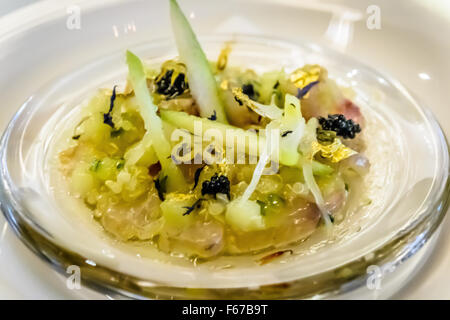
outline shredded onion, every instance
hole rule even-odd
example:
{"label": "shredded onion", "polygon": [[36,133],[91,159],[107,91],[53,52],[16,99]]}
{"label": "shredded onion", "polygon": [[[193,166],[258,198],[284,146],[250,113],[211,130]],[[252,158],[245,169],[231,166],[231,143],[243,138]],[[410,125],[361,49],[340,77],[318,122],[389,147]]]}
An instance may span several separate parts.
{"label": "shredded onion", "polygon": [[317,205],[320,211],[325,222],[326,227],[330,227],[332,224],[329,211],[326,207],[325,203],[320,190],[314,178],[312,168],[312,164],[309,162],[303,164],[303,174],[307,185],[314,197]]}

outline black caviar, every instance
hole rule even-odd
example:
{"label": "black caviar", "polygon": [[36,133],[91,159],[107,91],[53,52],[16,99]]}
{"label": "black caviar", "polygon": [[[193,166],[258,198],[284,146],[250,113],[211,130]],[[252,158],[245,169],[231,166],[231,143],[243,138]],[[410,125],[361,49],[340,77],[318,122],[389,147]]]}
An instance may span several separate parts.
{"label": "black caviar", "polygon": [[227,194],[228,199],[230,199],[230,182],[228,178],[226,176],[222,175],[220,177],[217,173],[213,175],[209,181],[204,181],[202,184],[202,189],[201,191],[202,195],[208,194],[216,196],[217,193]]}
{"label": "black caviar", "polygon": [[328,130],[336,132],[337,135],[342,137],[346,139],[348,138],[353,139],[357,133],[361,132],[361,128],[359,124],[355,123],[352,119],[347,120],[344,115],[340,114],[336,114],[332,115],[328,115],[329,118],[319,117],[319,122],[323,130]]}
{"label": "black caviar", "polygon": [[174,69],[166,70],[165,73],[158,76],[155,82],[156,88],[156,93],[167,96],[169,98],[173,98],[182,94],[188,90],[189,88],[188,82],[186,81],[186,77],[184,73],[178,73],[174,79],[172,79],[174,76]]}

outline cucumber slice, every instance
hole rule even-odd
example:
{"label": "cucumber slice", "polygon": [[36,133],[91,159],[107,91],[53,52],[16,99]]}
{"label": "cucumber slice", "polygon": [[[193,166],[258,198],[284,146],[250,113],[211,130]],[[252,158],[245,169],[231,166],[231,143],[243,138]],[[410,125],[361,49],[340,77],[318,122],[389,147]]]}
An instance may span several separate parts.
{"label": "cucumber slice", "polygon": [[186,65],[187,71],[187,76],[191,93],[200,108],[200,115],[206,118],[211,117],[215,112],[218,122],[227,123],[226,116],[223,105],[218,92],[217,84],[206,56],[200,45],[194,32],[179,6],[176,0],[170,0],[170,7],[171,19],[175,38],[181,61]]}
{"label": "cucumber slice", "polygon": [[148,89],[143,66],[141,60],[135,55],[127,50],[127,60],[129,71],[129,78],[133,87],[136,97],[139,103],[139,111],[144,121],[144,125],[147,132],[142,140],[144,141],[151,140],[154,150],[163,170],[164,174],[168,176],[168,191],[184,191],[188,189],[187,184],[181,171],[171,159],[171,145],[164,135],[162,122],[156,113],[157,108],[153,101]]}
{"label": "cucumber slice", "polygon": [[[227,124],[220,123],[207,119],[194,116],[183,112],[168,110],[160,110],[160,115],[162,120],[176,127],[185,129],[194,134],[195,121],[200,121],[202,125],[202,133],[209,129],[216,129],[220,131],[223,137],[226,137],[227,130],[235,130],[235,135],[243,135],[248,139],[236,139],[235,150],[245,150],[245,152],[249,152],[249,148],[248,141],[257,141],[258,145],[264,145],[265,141],[265,137],[260,137],[253,132],[244,130],[240,128]],[[312,167],[314,175],[327,175],[335,171],[330,166],[313,160],[312,163]],[[282,158],[280,158],[280,164],[290,166],[291,163],[284,162]],[[294,166],[299,166],[298,161]],[[224,144],[226,141],[224,138]]]}

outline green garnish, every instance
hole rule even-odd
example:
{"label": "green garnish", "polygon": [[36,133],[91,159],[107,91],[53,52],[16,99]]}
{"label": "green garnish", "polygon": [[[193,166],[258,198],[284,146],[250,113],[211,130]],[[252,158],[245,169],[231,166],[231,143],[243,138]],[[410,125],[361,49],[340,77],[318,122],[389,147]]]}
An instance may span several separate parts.
{"label": "green garnish", "polygon": [[266,216],[267,213],[271,210],[277,210],[282,206],[284,205],[285,201],[282,197],[276,194],[269,194],[267,197],[266,201],[257,200],[257,202],[261,207],[261,215]]}
{"label": "green garnish", "polygon": [[256,200],[256,201],[260,207],[261,211],[262,212],[260,212],[262,216],[265,216],[266,212],[265,211],[266,203],[260,200]]}
{"label": "green garnish", "polygon": [[113,138],[119,137],[124,131],[123,128],[119,128],[119,129],[111,131],[110,136]]}
{"label": "green garnish", "polygon": [[117,163],[116,168],[119,170],[123,168],[125,164],[125,160],[124,159],[120,159]]}
{"label": "green garnish", "polygon": [[317,130],[317,141],[323,145],[329,145],[333,143],[336,137],[337,136],[335,131],[328,130],[324,130],[319,128]]}
{"label": "green garnish", "polygon": [[210,117],[207,118],[212,121],[218,120],[217,119],[217,115],[215,109],[214,112]]}

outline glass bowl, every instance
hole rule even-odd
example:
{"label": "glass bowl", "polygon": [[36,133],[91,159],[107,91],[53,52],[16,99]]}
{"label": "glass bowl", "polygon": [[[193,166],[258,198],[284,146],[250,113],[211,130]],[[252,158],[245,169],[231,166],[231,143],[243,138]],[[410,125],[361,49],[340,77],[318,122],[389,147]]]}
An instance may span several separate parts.
{"label": "glass bowl", "polygon": [[[57,271],[65,274],[68,267],[74,265],[80,268],[83,284],[100,292],[118,297],[188,299],[239,299],[386,297],[392,295],[426,258],[434,244],[438,229],[448,207],[449,187],[449,155],[446,140],[439,126],[429,111],[421,106],[398,82],[342,54],[317,44],[304,41],[232,33],[200,38],[207,55],[215,60],[224,42],[233,40],[233,50],[229,64],[244,65],[260,71],[283,67],[290,70],[306,63],[317,63],[325,66],[340,85],[351,89],[346,91],[361,108],[367,120],[368,156],[372,165],[367,181],[370,191],[367,205],[355,208],[344,221],[338,224],[329,239],[313,238],[293,248],[294,254],[265,265],[258,265],[259,255],[225,257],[206,263],[193,264],[177,257],[165,255],[143,245],[123,244],[108,237],[75,200],[63,197],[64,188],[57,184],[53,168],[56,142],[75,125],[74,115],[78,107],[100,87],[110,87],[126,78],[125,48],[132,50],[151,64],[156,64],[177,54],[171,38],[153,39],[149,41],[124,40],[120,45],[105,47],[85,56],[79,52],[76,59],[42,86],[34,90],[7,127],[0,144],[0,195],[1,209],[12,228],[27,246]],[[106,15],[118,9],[112,5],[101,12]],[[136,26],[130,23],[126,30],[131,33]]]}

